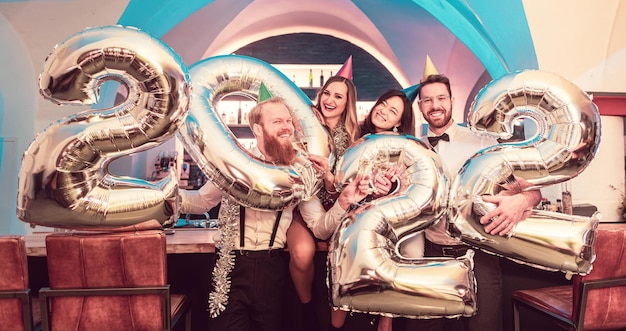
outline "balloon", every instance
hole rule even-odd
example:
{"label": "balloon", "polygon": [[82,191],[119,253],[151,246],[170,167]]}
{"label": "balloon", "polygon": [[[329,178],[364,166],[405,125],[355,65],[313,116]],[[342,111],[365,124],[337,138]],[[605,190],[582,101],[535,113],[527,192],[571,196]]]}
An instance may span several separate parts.
{"label": "balloon", "polygon": [[119,82],[128,91],[126,99],[114,107],[102,110],[86,110],[52,124],[39,134],[24,153],[18,181],[17,215],[22,221],[39,225],[58,227],[111,227],[135,224],[153,218],[164,224],[174,223],[178,215],[178,186],[175,176],[153,183],[135,178],[111,176],[106,169],[114,159],[154,147],[173,136],[187,113],[190,91],[186,66],[170,48],[158,40],[137,29],[118,26],[107,26],[87,29],[70,37],[56,46],[46,60],[39,80],[40,92],[47,100],[64,105],[89,105],[97,102],[100,84],[110,80]]}
{"label": "balloon", "polygon": [[[460,258],[431,258],[409,259],[400,255],[398,248],[401,242],[441,219],[447,211],[446,201],[448,184],[436,153],[416,137],[392,134],[375,134],[365,136],[348,149],[338,165],[338,173],[343,184],[353,180],[359,171],[365,174],[376,169],[385,169],[394,163],[405,169],[399,177],[397,190],[384,197],[366,203],[347,214],[331,240],[328,253],[329,281],[332,305],[344,310],[367,312],[389,316],[402,316],[420,318],[471,316],[476,312],[475,292],[476,288],[473,270],[473,251]],[[376,159],[379,154],[389,155],[388,160],[378,163]],[[363,170],[363,164],[371,166],[369,170]]]}
{"label": "balloon", "polygon": [[534,136],[521,142],[501,144],[487,148],[477,153],[465,163],[451,186],[449,206],[455,206],[451,210],[452,218],[448,227],[452,235],[473,246],[518,262],[543,269],[585,274],[591,270],[594,258],[593,243],[600,214],[584,217],[535,210],[529,218],[519,223],[508,238],[485,233],[478,219],[494,207],[481,199],[481,195],[497,195],[506,187],[519,188],[520,179],[526,180],[537,188],[570,180],[582,172],[592,160],[600,143],[600,116],[597,108],[588,95],[572,83],[557,75],[536,70],[529,70],[509,74],[488,84],[477,96],[470,110],[468,124],[476,133],[509,139],[513,130],[513,124],[517,119],[526,118],[534,121],[538,129]]}
{"label": "balloon", "polygon": [[234,55],[226,55],[208,58],[190,66],[190,74],[193,84],[193,95],[190,110],[186,120],[179,131],[179,135],[189,153],[209,179],[238,202],[247,207],[265,210],[273,210],[282,209],[312,197],[321,186],[321,182],[307,158],[298,158],[291,166],[277,166],[254,157],[251,153],[245,150],[215,110],[217,102],[228,95],[235,94],[244,95],[256,100],[262,82],[272,95],[283,97],[297,119],[294,123],[297,129],[302,131],[309,153],[331,157],[327,132],[319,122],[311,108],[311,102],[306,95],[285,76],[272,66],[260,60],[250,57]]}

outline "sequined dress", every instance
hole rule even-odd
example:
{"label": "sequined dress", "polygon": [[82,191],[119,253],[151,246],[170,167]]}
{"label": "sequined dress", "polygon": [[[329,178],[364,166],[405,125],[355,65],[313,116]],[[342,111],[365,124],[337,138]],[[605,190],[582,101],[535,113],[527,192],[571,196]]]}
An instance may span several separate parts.
{"label": "sequined dress", "polygon": [[[333,142],[335,149],[335,161],[331,168],[331,172],[335,174],[337,163],[345,153],[349,145],[350,138],[344,123],[339,123],[331,132],[330,131]],[[324,187],[318,192],[318,197],[327,211],[334,203],[339,193],[335,192],[330,194]]]}

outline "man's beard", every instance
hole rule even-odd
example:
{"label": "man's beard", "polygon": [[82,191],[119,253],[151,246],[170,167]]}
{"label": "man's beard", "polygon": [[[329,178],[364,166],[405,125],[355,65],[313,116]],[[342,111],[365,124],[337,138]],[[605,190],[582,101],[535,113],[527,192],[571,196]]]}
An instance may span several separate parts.
{"label": "man's beard", "polygon": [[291,142],[284,143],[275,136],[269,134],[265,131],[264,140],[264,149],[267,156],[273,159],[275,163],[282,165],[288,165],[294,160],[296,156],[296,152],[291,143]]}
{"label": "man's beard", "polygon": [[[452,111],[448,112],[444,107],[444,114],[445,114],[442,120],[438,118],[434,120],[432,118],[430,115],[424,117],[428,123],[430,127],[439,129],[444,127],[451,121],[452,115]],[[431,112],[433,111],[432,109]]]}

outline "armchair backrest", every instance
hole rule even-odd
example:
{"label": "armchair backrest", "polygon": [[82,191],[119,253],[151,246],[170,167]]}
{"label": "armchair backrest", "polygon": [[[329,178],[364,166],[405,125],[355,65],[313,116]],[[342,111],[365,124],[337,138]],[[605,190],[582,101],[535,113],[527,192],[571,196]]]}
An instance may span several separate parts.
{"label": "armchair backrest", "polygon": [[6,293],[7,297],[0,298],[0,329],[23,330],[30,330],[31,316],[30,306],[28,269],[25,242],[24,236],[9,235],[7,236],[0,236],[0,293]]}
{"label": "armchair backrest", "polygon": [[[49,284],[51,289],[64,289],[123,288],[139,286],[160,286],[167,285],[166,242],[164,232],[156,229],[146,231],[101,233],[84,233],[76,232],[51,234],[46,237],[46,243]],[[51,325],[53,330],[92,330],[104,327],[110,330],[161,330],[164,308],[161,296],[153,294],[143,294],[130,296],[117,296],[113,295],[95,296],[55,297],[51,298]]]}
{"label": "armchair backrest", "polygon": [[620,278],[626,278],[626,224],[610,224],[604,223],[599,226],[595,243],[596,256],[591,272],[585,276],[575,276],[573,280],[573,320],[578,320],[578,308],[582,303],[586,306],[584,313],[584,330],[604,329],[626,325],[626,305],[624,299],[626,295],[626,286],[618,286],[590,289],[586,298],[586,303],[582,302],[583,284],[590,281],[608,280]]}

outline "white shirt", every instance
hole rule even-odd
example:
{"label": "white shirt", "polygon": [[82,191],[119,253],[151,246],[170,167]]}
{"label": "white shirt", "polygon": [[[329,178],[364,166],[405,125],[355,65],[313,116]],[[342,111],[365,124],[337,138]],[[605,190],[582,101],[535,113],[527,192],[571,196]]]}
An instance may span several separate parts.
{"label": "white shirt", "polygon": [[[340,207],[336,202],[327,213],[319,200],[316,196],[307,201],[301,201],[298,206],[302,218],[317,238],[324,240],[330,237],[341,221],[346,211]],[[235,249],[252,250],[269,250],[269,243],[276,218],[277,211],[269,211],[246,208],[245,213],[244,247],[240,247],[238,239],[235,245]],[[214,183],[209,182],[196,191],[180,190],[181,202],[181,213],[188,213],[201,214],[211,209],[221,202],[224,193]],[[281,248],[285,246],[287,230],[292,220],[294,205],[283,211],[277,231],[273,248]],[[262,154],[255,148],[252,153],[262,159]],[[237,238],[239,238],[239,229],[237,229]]]}
{"label": "white shirt", "polygon": [[[453,123],[445,132],[449,135],[450,141],[440,140],[435,148],[440,158],[445,175],[448,177],[448,182],[452,183],[463,165],[469,159],[477,152],[482,149],[490,146],[498,144],[497,140],[492,138],[475,134],[468,128]],[[446,221],[443,219],[436,224],[430,227],[425,230],[426,238],[432,242],[441,245],[459,245],[463,244],[459,239],[453,238],[448,235],[445,230],[445,225]],[[436,136],[429,129],[428,136]],[[427,137],[423,139],[427,142]]]}

